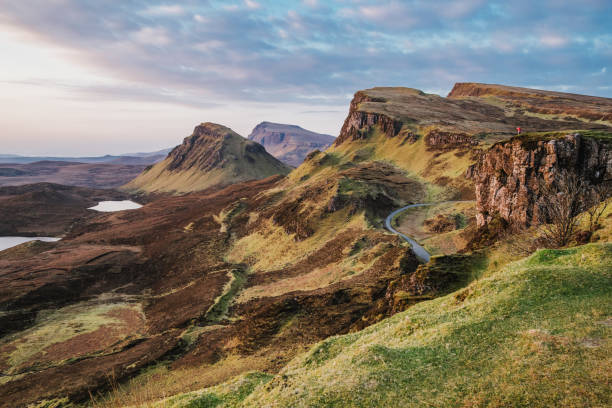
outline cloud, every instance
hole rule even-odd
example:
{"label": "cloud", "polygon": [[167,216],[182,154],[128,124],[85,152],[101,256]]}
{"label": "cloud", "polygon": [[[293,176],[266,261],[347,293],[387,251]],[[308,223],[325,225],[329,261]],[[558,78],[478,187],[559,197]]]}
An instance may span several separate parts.
{"label": "cloud", "polygon": [[247,8],[252,9],[258,9],[262,6],[259,3],[253,0],[244,0],[244,2]]}
{"label": "cloud", "polygon": [[588,93],[599,92],[606,77],[590,75],[606,66],[612,53],[610,27],[612,23],[612,4],[598,0],[583,4],[547,0],[540,2],[517,0],[512,2],[473,0],[432,2],[423,0],[365,0],[328,2],[297,0],[292,3],[242,0],[232,3],[189,0],[181,3],[168,1],[155,4],[141,0],[123,0],[120,7],[110,2],[87,2],[68,0],[62,2],[5,0],[0,6],[0,23],[30,32],[43,44],[55,44],[67,49],[76,62],[102,70],[111,78],[149,88],[162,86],[171,91],[173,103],[183,98],[188,103],[203,99],[230,101],[304,102],[310,104],[345,104],[347,96],[359,89],[379,85],[402,85],[426,89],[451,89],[453,81],[501,82],[518,85],[532,83],[554,86],[571,83]]}
{"label": "cloud", "polygon": [[179,16],[185,14],[185,10],[182,6],[178,5],[165,5],[161,4],[163,5],[150,6],[146,8],[143,12],[145,14],[155,16]]}
{"label": "cloud", "polygon": [[167,45],[171,42],[171,40],[165,28],[161,27],[143,27],[137,31],[133,32],[131,36],[136,42],[147,45],[151,45],[159,47]]}
{"label": "cloud", "polygon": [[554,48],[558,48],[567,45],[569,41],[566,37],[556,34],[544,34],[539,39],[540,44],[546,47]]}
{"label": "cloud", "polygon": [[[59,138],[64,128],[78,135],[94,127],[84,118],[78,132],[72,127],[81,110],[103,123],[114,122],[112,135],[124,128],[138,128],[147,116],[155,116],[156,123],[141,134],[160,136],[163,126],[172,135],[197,121],[210,120],[226,124],[245,134],[263,118],[300,125],[334,135],[341,125],[350,99],[356,90],[378,86],[409,86],[445,95],[456,81],[474,81],[561,90],[612,97],[608,71],[612,58],[612,2],[603,0],[572,2],[557,0],[489,0],[344,0],[328,1],[298,0],[278,2],[255,0],[212,1],[208,0],[124,0],[120,2],[67,0],[1,0],[0,5],[0,46],[3,62],[0,72],[0,107],[5,114],[0,116],[5,133],[37,131],[27,123],[32,116],[42,117],[59,124],[55,133],[41,135],[41,140]],[[117,121],[107,119],[128,107],[140,114],[122,114]],[[164,114],[177,111],[177,122],[166,121]],[[0,137],[0,150],[6,149],[6,141]],[[190,112],[187,120],[181,112]]]}

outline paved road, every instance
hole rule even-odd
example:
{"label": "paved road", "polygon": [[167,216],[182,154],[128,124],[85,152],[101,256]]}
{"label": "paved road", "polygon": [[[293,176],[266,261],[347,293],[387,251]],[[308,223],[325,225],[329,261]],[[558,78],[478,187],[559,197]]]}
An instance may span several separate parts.
{"label": "paved road", "polygon": [[389,214],[385,221],[385,225],[386,229],[393,233],[398,235],[406,241],[412,246],[413,251],[415,255],[419,261],[425,263],[429,262],[431,256],[418,242],[393,228],[391,224],[392,219],[398,214],[410,208],[428,206],[442,204],[453,203],[470,202],[472,201],[448,201],[444,202],[412,204],[398,209]]}

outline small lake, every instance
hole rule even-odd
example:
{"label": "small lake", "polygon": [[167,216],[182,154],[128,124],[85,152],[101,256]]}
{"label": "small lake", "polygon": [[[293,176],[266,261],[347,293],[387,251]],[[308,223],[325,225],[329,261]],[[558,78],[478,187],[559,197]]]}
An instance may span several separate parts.
{"label": "small lake", "polygon": [[137,209],[143,206],[139,204],[130,200],[124,200],[122,201],[103,201],[98,203],[98,205],[89,208],[89,209],[101,212],[111,212]]}
{"label": "small lake", "polygon": [[59,241],[61,238],[47,237],[23,237],[10,236],[6,237],[0,237],[0,251],[19,245],[23,243],[38,240],[46,242],[52,242]]}

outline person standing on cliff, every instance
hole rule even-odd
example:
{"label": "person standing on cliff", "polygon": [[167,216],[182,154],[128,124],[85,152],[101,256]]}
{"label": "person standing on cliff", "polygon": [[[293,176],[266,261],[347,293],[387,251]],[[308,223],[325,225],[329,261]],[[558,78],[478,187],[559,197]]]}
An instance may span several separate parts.
{"label": "person standing on cliff", "polygon": [[521,127],[516,127],[517,133],[517,135],[520,135],[521,133]]}

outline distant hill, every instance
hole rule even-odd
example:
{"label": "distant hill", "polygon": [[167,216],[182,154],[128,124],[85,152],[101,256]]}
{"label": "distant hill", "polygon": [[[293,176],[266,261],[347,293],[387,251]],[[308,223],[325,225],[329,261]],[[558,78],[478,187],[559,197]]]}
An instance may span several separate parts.
{"label": "distant hill", "polygon": [[295,167],[299,166],[304,160],[307,154],[315,150],[325,150],[334,142],[335,138],[330,135],[317,133],[307,130],[295,125],[273,123],[269,122],[262,122],[256,126],[248,137],[248,139],[259,143],[265,147],[268,152],[278,159],[285,163]]}
{"label": "distant hill", "polygon": [[36,183],[53,183],[72,186],[106,189],[119,187],[131,180],[139,174],[146,168],[147,164],[135,163],[124,163],[120,160],[115,161],[87,163],[60,161],[43,161],[19,163],[0,163],[0,186],[15,186]]}
{"label": "distant hill", "polygon": [[73,157],[51,156],[23,156],[11,154],[0,154],[0,163],[14,163],[25,164],[43,161],[90,163],[103,163],[120,164],[143,165],[147,165],[155,163],[164,159],[172,148],[168,148],[153,152],[132,153],[117,155],[92,156],[86,157]]}
{"label": "distant hill", "polygon": [[195,127],[192,135],[184,139],[183,143],[172,150],[166,159],[147,169],[135,179],[123,187],[127,190],[142,192],[162,192],[183,193],[202,190],[212,187],[228,185],[239,182],[264,178],[278,174],[289,174],[290,168],[269,154],[260,144],[246,139],[224,126],[212,123],[203,123]]}

